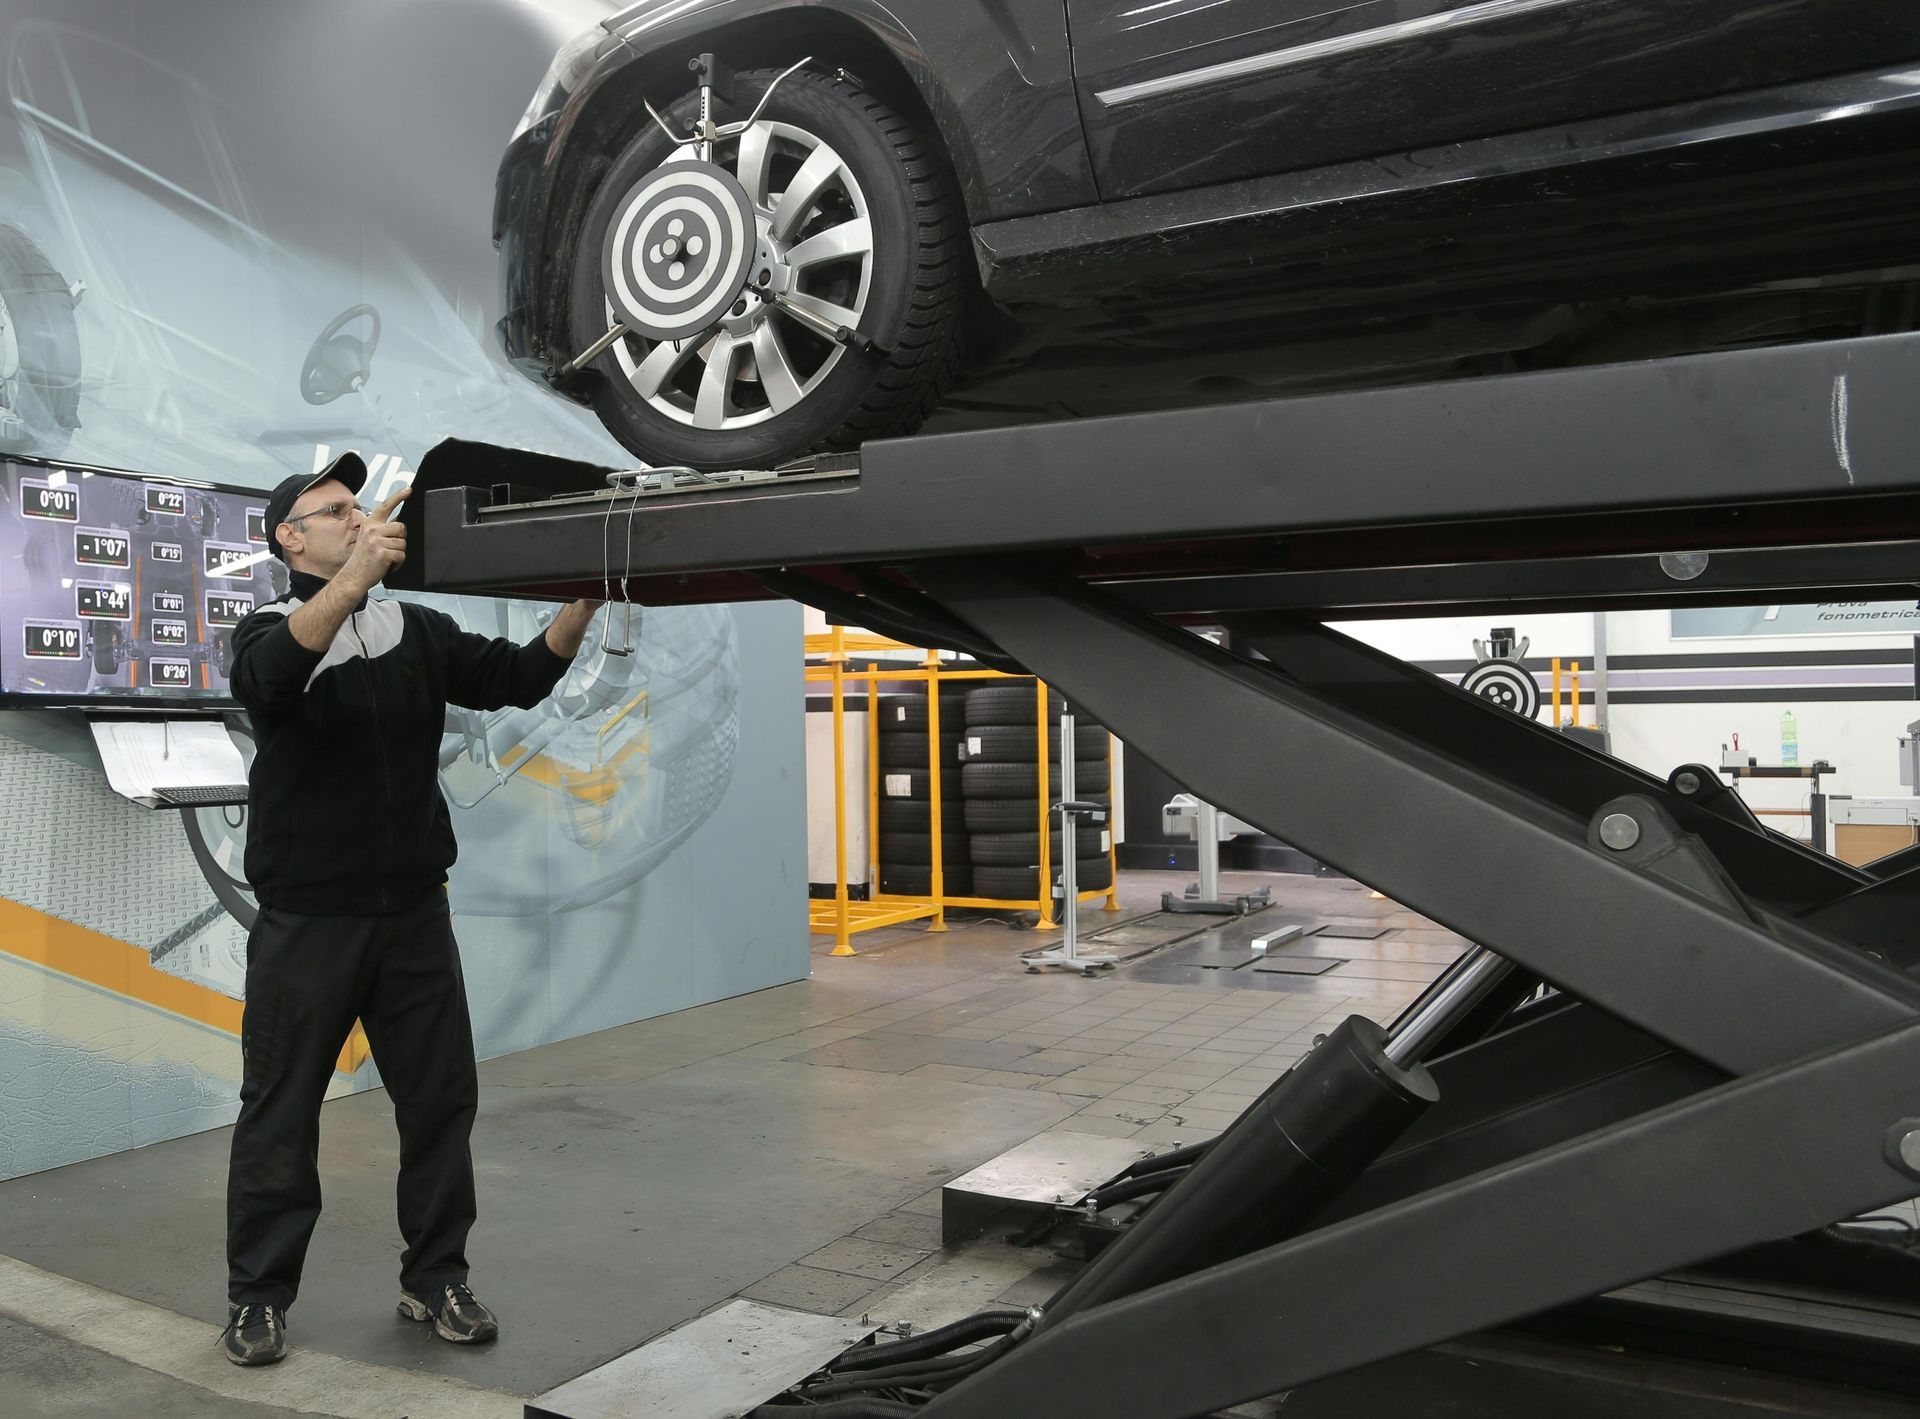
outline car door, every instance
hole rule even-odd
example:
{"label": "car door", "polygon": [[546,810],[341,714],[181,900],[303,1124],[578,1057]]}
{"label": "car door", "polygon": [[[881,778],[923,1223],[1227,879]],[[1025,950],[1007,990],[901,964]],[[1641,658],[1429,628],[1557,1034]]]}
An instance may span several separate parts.
{"label": "car door", "polygon": [[1882,0],[1068,0],[1078,96],[1102,197],[1107,200],[1305,168],[1783,83],[1791,79],[1894,64],[1920,53],[1920,5]]}

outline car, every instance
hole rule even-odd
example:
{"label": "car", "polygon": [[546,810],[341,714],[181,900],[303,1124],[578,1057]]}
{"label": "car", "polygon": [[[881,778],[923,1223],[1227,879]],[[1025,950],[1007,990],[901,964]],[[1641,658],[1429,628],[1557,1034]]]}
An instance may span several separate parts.
{"label": "car", "polygon": [[1108,0],[644,0],[609,15],[559,50],[500,163],[493,221],[503,292],[499,338],[515,366],[592,409],[625,447],[651,463],[754,468],[912,430],[1217,401],[1279,391],[1481,374],[1883,329],[1915,317],[1911,237],[1920,191],[1920,9],[1869,0]]}

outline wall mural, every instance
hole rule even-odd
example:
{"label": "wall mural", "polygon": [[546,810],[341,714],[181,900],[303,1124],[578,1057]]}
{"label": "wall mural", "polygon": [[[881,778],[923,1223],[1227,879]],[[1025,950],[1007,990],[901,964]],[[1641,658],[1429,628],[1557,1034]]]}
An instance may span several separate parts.
{"label": "wall mural", "polygon": [[[489,224],[494,163],[554,49],[616,6],[593,0],[343,0],[324,6],[235,6],[211,0],[27,0],[0,22],[0,452],[263,488],[353,447],[369,461],[368,504],[403,484],[426,449],[456,434],[624,468],[633,462],[590,416],[505,367],[491,331],[498,314]],[[803,976],[806,972],[799,725],[798,611],[792,607],[620,607],[600,617],[555,697],[532,711],[450,712],[440,768],[463,852],[450,884],[483,1056]],[[0,741],[0,790],[17,843],[0,876],[0,1178],[230,1121],[238,1071],[237,1029],[252,898],[240,870],[244,809],[149,814],[118,799],[38,711],[17,712]],[[552,608],[494,600],[417,594],[473,631],[528,639]],[[342,1052],[337,1090],[378,1082],[358,1032]],[[725,950],[700,907],[726,894]],[[744,892],[730,879],[745,861],[768,885]],[[90,844],[84,859],[50,848],[79,830]],[[34,570],[0,550],[0,584]]]}

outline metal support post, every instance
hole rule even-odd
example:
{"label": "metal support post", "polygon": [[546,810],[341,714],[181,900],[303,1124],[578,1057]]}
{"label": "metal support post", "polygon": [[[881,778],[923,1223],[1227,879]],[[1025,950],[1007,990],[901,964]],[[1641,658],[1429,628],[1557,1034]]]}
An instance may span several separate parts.
{"label": "metal support post", "polygon": [[[834,627],[831,654],[831,704],[833,745],[836,941],[831,954],[838,957],[853,956],[859,954],[851,944],[847,858],[846,774],[844,685],[847,654],[842,627]],[[877,824],[869,824],[869,833],[877,831]]]}
{"label": "metal support post", "polygon": [[1608,693],[1608,611],[1594,611],[1592,618],[1592,630],[1594,649],[1594,691],[1595,725],[1602,733],[1610,733],[1610,711]]}
{"label": "metal support post", "polygon": [[1218,832],[1219,816],[1217,808],[1207,800],[1201,800],[1199,808],[1197,865],[1198,873],[1198,896],[1203,901],[1211,903],[1219,900],[1219,843]]}
{"label": "metal support post", "polygon": [[[939,673],[940,658],[938,649],[929,648],[924,659],[927,716],[930,849],[929,893],[934,904],[934,912],[927,928],[929,932],[942,933],[948,930],[945,921],[946,896],[944,795],[942,789],[942,775],[945,765],[940,756],[943,730],[941,722]],[[872,830],[878,832],[877,821]]]}
{"label": "metal support post", "polygon": [[[1116,964],[1118,957],[1110,954],[1080,955],[1078,949],[1077,832],[1082,811],[1092,805],[1083,805],[1075,798],[1076,768],[1074,749],[1075,718],[1069,706],[1061,714],[1059,724],[1061,801],[1051,806],[1048,827],[1041,832],[1043,861],[1051,823],[1056,816],[1061,825],[1060,901],[1063,933],[1061,945],[1026,957],[1028,973],[1037,973],[1044,968],[1058,967],[1087,973]],[[1044,723],[1039,741],[1041,762],[1045,761],[1050,743]],[[1042,685],[1043,704],[1047,686]]]}

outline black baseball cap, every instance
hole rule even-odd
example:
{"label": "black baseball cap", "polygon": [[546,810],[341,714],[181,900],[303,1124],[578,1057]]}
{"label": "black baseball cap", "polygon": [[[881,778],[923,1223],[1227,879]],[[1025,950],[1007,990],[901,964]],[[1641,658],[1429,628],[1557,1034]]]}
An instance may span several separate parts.
{"label": "black baseball cap", "polygon": [[295,475],[282,481],[271,493],[265,511],[266,534],[271,552],[284,561],[286,552],[276,537],[277,527],[289,517],[295,503],[302,494],[327,480],[338,481],[357,497],[368,477],[368,468],[358,453],[348,451],[338,456],[318,473]]}

